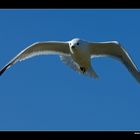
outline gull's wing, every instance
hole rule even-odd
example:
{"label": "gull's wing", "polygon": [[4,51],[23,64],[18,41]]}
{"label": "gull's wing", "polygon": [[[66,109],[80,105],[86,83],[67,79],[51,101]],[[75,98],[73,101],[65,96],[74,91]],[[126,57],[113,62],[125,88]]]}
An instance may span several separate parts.
{"label": "gull's wing", "polygon": [[103,56],[109,56],[119,59],[127,68],[136,79],[139,83],[140,81],[140,71],[139,73],[138,69],[132,60],[130,56],[126,51],[124,48],[122,48],[120,44],[116,41],[111,41],[109,42],[97,42],[89,43],[89,46],[88,47],[91,57],[94,56],[92,57],[96,56],[94,57]]}
{"label": "gull's wing", "polygon": [[31,45],[26,48],[18,54],[7,64],[0,70],[0,75],[7,69],[17,62],[20,61],[21,61],[34,56],[46,54],[63,54],[68,55],[70,54],[69,45],[67,42],[51,41],[47,41],[49,42],[38,42]]}

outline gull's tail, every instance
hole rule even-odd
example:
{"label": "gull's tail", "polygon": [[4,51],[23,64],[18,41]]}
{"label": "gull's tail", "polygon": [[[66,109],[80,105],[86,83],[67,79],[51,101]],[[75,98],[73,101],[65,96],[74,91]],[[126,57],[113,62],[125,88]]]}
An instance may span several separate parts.
{"label": "gull's tail", "polygon": [[92,67],[91,65],[87,70],[85,74],[86,75],[90,77],[92,77],[96,79],[99,79],[99,76],[98,75]]}

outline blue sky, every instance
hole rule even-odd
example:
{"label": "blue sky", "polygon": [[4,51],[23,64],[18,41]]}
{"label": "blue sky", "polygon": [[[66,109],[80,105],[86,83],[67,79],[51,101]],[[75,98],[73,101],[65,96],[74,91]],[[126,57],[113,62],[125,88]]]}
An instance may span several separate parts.
{"label": "blue sky", "polygon": [[[80,75],[61,62],[59,56],[51,55],[46,56],[41,56],[32,58],[16,64],[5,72],[0,78],[0,130],[95,130],[140,130],[140,85],[120,62],[111,58],[97,58],[92,61],[92,65],[100,77],[99,81],[94,79]],[[0,67],[2,67],[12,58],[23,49],[34,42],[43,41],[67,41],[76,37],[90,41],[109,41],[116,40],[120,42],[129,53],[137,66],[140,69],[140,16],[140,10],[104,10],[100,9],[96,10],[83,10],[85,9],[77,10],[39,10],[33,9],[35,10],[0,10],[0,39],[1,43],[0,48]]]}

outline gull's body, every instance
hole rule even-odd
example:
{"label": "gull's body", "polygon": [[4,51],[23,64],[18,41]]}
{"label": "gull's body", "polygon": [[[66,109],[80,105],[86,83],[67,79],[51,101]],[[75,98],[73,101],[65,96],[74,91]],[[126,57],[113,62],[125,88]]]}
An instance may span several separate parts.
{"label": "gull's body", "polygon": [[140,81],[140,73],[137,68],[136,66],[128,54],[117,41],[99,42],[90,42],[82,40],[75,38],[70,41],[62,42],[58,41],[38,42],[31,45],[23,50],[6,65],[0,70],[0,75],[7,69],[17,62],[20,61],[24,60],[33,56],[45,54],[58,54],[63,62],[68,65],[75,70],[82,74],[96,78],[98,78],[98,76],[94,70],[91,65],[91,58],[102,56],[110,56],[116,58],[122,62],[136,79],[139,83]]}

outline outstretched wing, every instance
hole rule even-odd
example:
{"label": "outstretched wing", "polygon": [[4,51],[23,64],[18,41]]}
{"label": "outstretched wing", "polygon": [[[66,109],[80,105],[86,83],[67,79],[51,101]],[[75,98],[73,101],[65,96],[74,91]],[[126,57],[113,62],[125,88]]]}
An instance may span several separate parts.
{"label": "outstretched wing", "polygon": [[0,75],[7,69],[17,62],[20,61],[21,61],[34,56],[48,54],[62,54],[69,55],[70,51],[69,48],[69,44],[66,42],[65,42],[49,41],[47,42],[38,42],[33,44],[26,48],[17,55],[7,64],[0,70]]}
{"label": "outstretched wing", "polygon": [[120,44],[116,41],[112,41],[108,42],[99,42],[99,43],[97,42],[89,43],[88,50],[89,48],[90,55],[94,57],[95,56],[109,56],[119,59],[127,68],[136,79],[139,83],[140,81],[140,71],[139,73],[138,69],[132,60],[130,56],[126,51],[124,48],[122,48]]}

